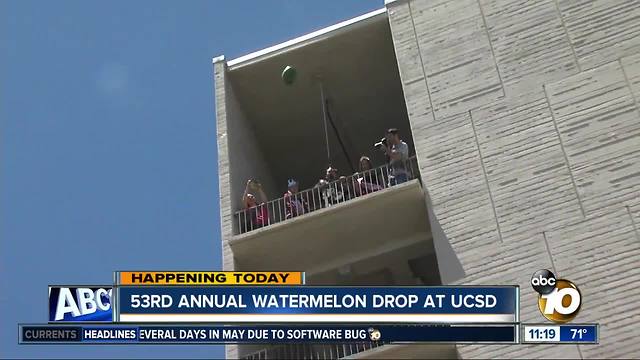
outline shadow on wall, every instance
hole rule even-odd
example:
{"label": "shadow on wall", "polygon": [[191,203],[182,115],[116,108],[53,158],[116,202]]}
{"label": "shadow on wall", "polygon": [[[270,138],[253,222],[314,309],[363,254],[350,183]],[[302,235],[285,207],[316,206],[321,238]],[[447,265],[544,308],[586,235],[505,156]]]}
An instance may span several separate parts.
{"label": "shadow on wall", "polygon": [[439,222],[432,209],[433,209],[431,201],[427,191],[425,188],[428,215],[433,239],[434,248],[436,255],[437,262],[440,275],[440,280],[443,285],[451,284],[465,277],[466,275],[462,266],[443,230]]}

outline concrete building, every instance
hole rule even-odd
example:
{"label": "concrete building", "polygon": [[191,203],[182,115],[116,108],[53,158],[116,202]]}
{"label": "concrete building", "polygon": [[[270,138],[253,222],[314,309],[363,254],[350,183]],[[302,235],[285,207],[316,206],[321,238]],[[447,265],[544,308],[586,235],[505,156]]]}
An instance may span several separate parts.
{"label": "concrete building", "polygon": [[[583,305],[575,322],[598,322],[602,325],[599,346],[472,346],[385,345],[376,348],[316,347],[277,348],[227,346],[227,357],[418,357],[507,358],[520,357],[587,358],[640,356],[640,245],[640,1],[397,0],[388,2],[383,9],[234,60],[214,59],[216,113],[218,137],[223,259],[224,270],[304,270],[311,284],[520,284],[522,322],[542,322],[529,281],[532,272],[545,267],[581,286]],[[389,126],[397,127],[414,155],[409,182],[389,187],[380,167],[380,191],[351,196],[334,206],[313,206],[314,210],[294,218],[282,217],[288,178],[296,177],[302,189],[312,189],[329,161],[346,175],[352,174],[360,155],[368,154],[377,166],[385,161],[372,146]],[[259,179],[270,200],[268,226],[249,229],[241,198],[249,178]],[[279,75],[287,64],[298,68],[298,78],[290,87],[283,84]],[[318,189],[301,193],[310,202],[323,199]],[[331,120],[327,156],[323,115]],[[327,102],[320,100],[321,87]]]}

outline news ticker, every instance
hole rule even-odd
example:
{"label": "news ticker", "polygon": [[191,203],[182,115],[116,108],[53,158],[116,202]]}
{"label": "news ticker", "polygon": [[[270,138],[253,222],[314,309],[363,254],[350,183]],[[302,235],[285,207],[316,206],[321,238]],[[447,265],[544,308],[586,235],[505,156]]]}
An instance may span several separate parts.
{"label": "news ticker", "polygon": [[104,344],[194,344],[261,343],[358,343],[376,341],[387,343],[419,342],[434,343],[502,343],[515,344],[518,340],[518,327],[514,324],[478,325],[381,325],[369,326],[359,325],[292,326],[282,325],[260,326],[247,326],[157,325],[80,325],[76,326],[66,325],[20,325],[20,343],[26,344],[79,343]]}
{"label": "news ticker", "polygon": [[[509,344],[528,343],[585,344],[598,342],[598,325],[521,325],[517,324],[443,325],[339,325],[308,326],[268,325],[253,326],[243,325],[128,325],[124,324],[60,325],[20,325],[20,344],[225,344],[240,343],[244,344],[303,343],[351,343],[378,342],[386,344],[413,343],[442,343]],[[521,328],[523,337],[518,336]]]}

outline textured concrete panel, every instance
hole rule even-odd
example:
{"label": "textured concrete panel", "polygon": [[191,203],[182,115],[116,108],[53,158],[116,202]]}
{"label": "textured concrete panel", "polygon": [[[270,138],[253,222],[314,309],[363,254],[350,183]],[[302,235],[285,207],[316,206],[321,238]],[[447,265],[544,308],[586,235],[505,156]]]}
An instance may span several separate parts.
{"label": "textured concrete panel", "polygon": [[[424,78],[419,79],[419,80],[408,83],[404,85],[404,92],[407,99],[406,104],[408,116],[413,117],[430,116],[429,120],[426,120],[426,124],[432,122],[432,114],[429,97],[429,92]],[[414,141],[419,140],[414,137]]]}
{"label": "textured concrete panel", "polygon": [[485,240],[491,242],[497,241],[496,224],[486,182],[469,114],[465,113],[436,121],[429,121],[430,117],[425,117],[423,122],[412,124],[414,138],[421,140],[416,142],[416,147],[422,155],[420,164],[423,181],[427,186],[436,215],[454,247],[464,247],[464,240],[478,235],[491,233]]}
{"label": "textured concrete panel", "polygon": [[622,58],[621,59],[622,69],[627,79],[628,83],[630,87],[637,105],[640,98],[640,53],[634,55]]}
{"label": "textured concrete panel", "polygon": [[410,6],[424,69],[427,76],[434,111],[437,118],[443,117],[467,111],[472,108],[504,96],[502,85],[493,56],[487,33],[477,0],[452,0],[440,2],[410,1]]}
{"label": "textured concrete panel", "polygon": [[640,188],[640,117],[619,61],[616,61],[548,85],[547,90],[549,99],[575,179],[586,213],[592,213],[598,209],[619,204],[638,195]]}
{"label": "textured concrete panel", "polygon": [[551,259],[542,234],[537,234],[529,237],[528,241],[518,244],[512,243],[494,244],[494,252],[487,254],[483,254],[485,258],[485,264],[491,264],[491,271],[485,271],[484,276],[473,281],[465,280],[462,284],[480,285],[484,284],[511,285],[520,285],[521,297],[521,322],[538,322],[544,320],[537,308],[537,295],[529,284],[532,273],[531,269],[551,268]]}
{"label": "textured concrete panel", "polygon": [[561,19],[554,0],[539,1],[517,0],[479,0],[482,9],[497,63],[507,96],[516,96],[533,91],[533,95],[536,99],[542,96],[542,83],[578,73],[577,61]]}
{"label": "textured concrete panel", "polygon": [[226,90],[227,85],[225,79],[226,65],[222,62],[214,63],[214,72],[216,103],[217,137],[218,135],[218,160],[219,176],[220,198],[221,228],[223,241],[222,246],[222,257],[223,269],[226,271],[234,269],[233,258],[228,242],[232,235],[233,221],[233,217],[231,203],[231,190],[229,170],[229,162],[227,138]]}
{"label": "textured concrete panel", "polygon": [[424,78],[423,69],[410,10],[408,3],[401,3],[388,10],[389,21],[393,37],[393,41],[397,59],[401,79],[404,84],[411,83]]}
{"label": "textured concrete panel", "polygon": [[582,70],[586,70],[617,59],[624,56],[640,52],[640,2],[635,0],[615,0],[611,1],[603,0],[587,1],[577,0],[558,1],[563,20],[570,37]]}
{"label": "textured concrete panel", "polygon": [[[427,85],[410,83],[403,85],[424,186],[445,237],[449,240],[466,274],[457,284],[517,283],[522,287],[522,321],[544,322],[535,305],[536,296],[528,284],[532,272],[541,268],[553,268],[562,276],[575,281],[584,289],[585,307],[577,321],[603,323],[601,346],[546,347],[544,352],[537,346],[458,346],[462,358],[554,357],[559,358],[625,357],[640,354],[633,323],[639,320],[640,290],[634,285],[640,276],[638,225],[640,221],[640,120],[638,102],[640,94],[639,1],[605,1],[445,0],[427,1],[413,0],[409,2]],[[389,4],[389,9],[407,5],[404,1]]]}
{"label": "textured concrete panel", "polygon": [[520,241],[540,232],[542,227],[564,222],[567,217],[579,216],[581,212],[576,191],[571,178],[547,102],[543,98],[536,101],[520,104],[508,101],[500,101],[486,107],[472,111],[476,131],[478,136],[482,158],[485,164],[488,178],[503,238],[507,241]]}
{"label": "textured concrete panel", "polygon": [[[495,247],[495,252],[489,255],[477,253],[477,257],[486,256],[486,265],[491,267],[483,271],[484,276],[471,280],[467,279],[461,284],[483,284],[520,285],[520,313],[522,322],[537,323],[546,321],[539,312],[537,306],[537,295],[529,284],[533,269],[539,269],[552,268],[551,258],[542,233],[530,237],[527,241],[516,243],[505,243]],[[462,358],[532,358],[540,357],[551,358],[580,358],[577,346],[545,347],[544,351],[540,351],[540,347],[533,345],[528,346],[496,345],[491,346],[483,345],[463,345],[457,347]]]}
{"label": "textured concrete panel", "polygon": [[548,233],[547,238],[553,258],[556,275],[574,281],[580,288],[583,300],[581,310],[575,322],[599,322],[601,327],[599,346],[581,346],[582,355],[589,358],[602,358],[633,357],[640,354],[640,344],[637,340],[640,335],[640,328],[636,325],[640,317],[640,308],[637,303],[640,296],[640,267],[637,262],[640,257],[640,243],[629,212],[624,206],[614,212],[593,214],[590,218]]}
{"label": "textured concrete panel", "polygon": [[424,155],[419,158],[423,184],[429,184],[428,189],[438,223],[438,227],[446,234],[445,238],[449,242],[469,280],[482,274],[479,270],[485,267],[491,260],[488,254],[496,251],[500,239],[479,156],[477,146],[468,114],[462,114],[435,122],[429,113],[415,118],[417,122],[411,123],[416,145]]}
{"label": "textured concrete panel", "polygon": [[635,199],[637,203],[633,205],[627,205],[627,209],[629,212],[632,219],[632,224],[636,233],[636,235],[640,241],[640,197],[636,199]]}

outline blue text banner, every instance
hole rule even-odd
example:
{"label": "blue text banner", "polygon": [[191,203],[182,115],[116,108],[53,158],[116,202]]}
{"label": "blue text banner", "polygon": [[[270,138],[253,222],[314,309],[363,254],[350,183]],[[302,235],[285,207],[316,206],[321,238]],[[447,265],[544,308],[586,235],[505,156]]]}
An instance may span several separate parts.
{"label": "blue text banner", "polygon": [[293,323],[369,322],[384,323],[506,323],[517,322],[518,287],[317,287],[311,286],[245,287],[131,287],[125,286],[118,289],[118,322],[152,322]]}

